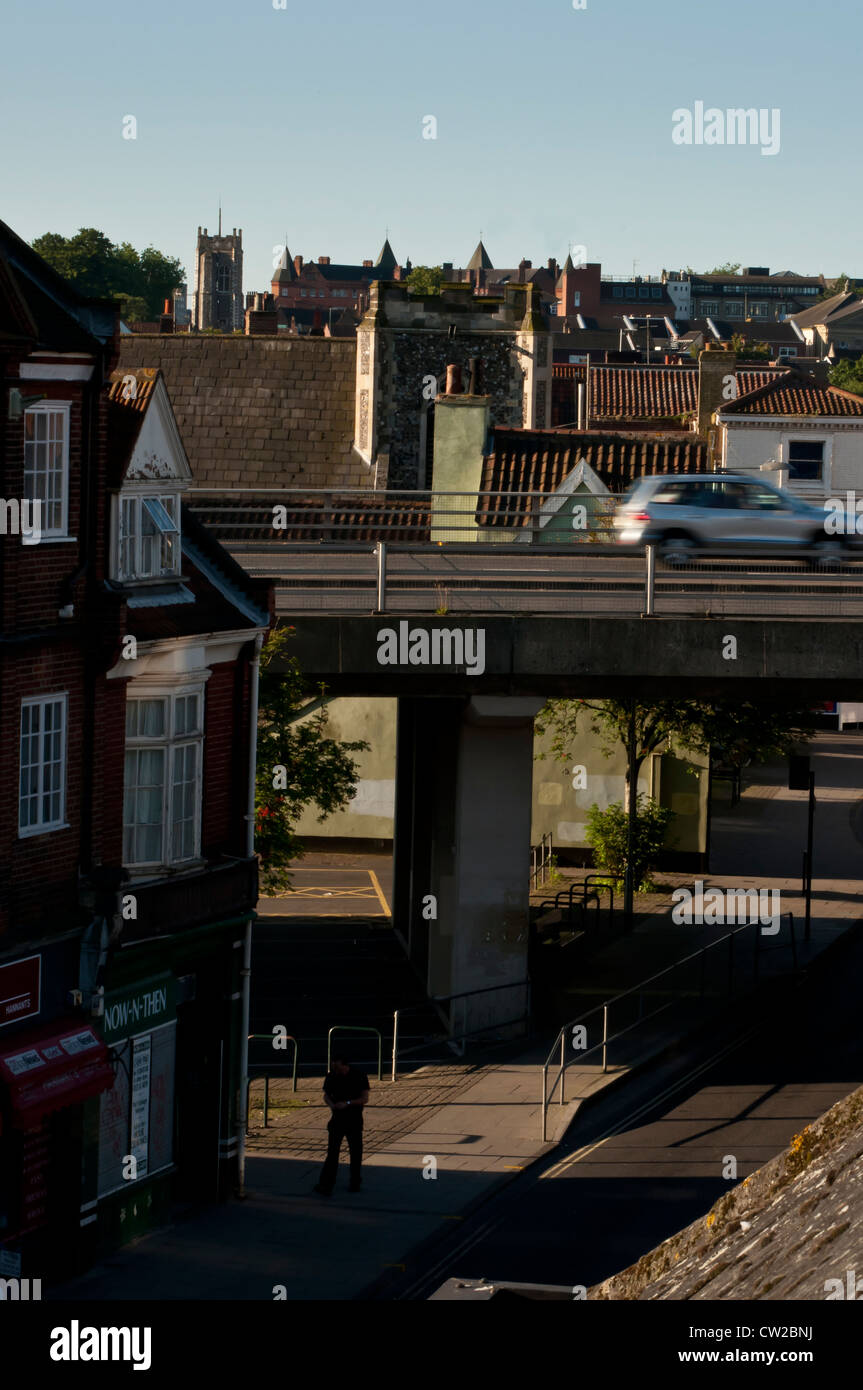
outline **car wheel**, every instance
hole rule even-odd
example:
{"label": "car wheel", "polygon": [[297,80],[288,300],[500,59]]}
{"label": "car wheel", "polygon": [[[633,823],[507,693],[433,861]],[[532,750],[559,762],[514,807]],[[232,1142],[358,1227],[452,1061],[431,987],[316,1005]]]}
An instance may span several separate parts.
{"label": "car wheel", "polygon": [[675,568],[684,566],[692,562],[697,548],[696,544],[690,537],[684,535],[680,536],[671,536],[663,540],[660,547],[660,555],[665,564]]}
{"label": "car wheel", "polygon": [[812,563],[814,568],[823,571],[835,571],[841,569],[843,561],[843,554],[841,542],[837,539],[826,539],[820,532],[813,540],[813,546]]}

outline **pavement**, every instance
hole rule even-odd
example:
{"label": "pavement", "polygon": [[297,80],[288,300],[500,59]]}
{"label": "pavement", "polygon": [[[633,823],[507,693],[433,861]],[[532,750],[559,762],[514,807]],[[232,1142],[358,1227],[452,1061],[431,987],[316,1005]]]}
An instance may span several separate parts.
{"label": "pavement", "polygon": [[[321,1078],[304,1078],[293,1097],[288,1080],[271,1083],[272,1123],[264,1129],[261,1105],[262,1083],[255,1083],[248,1146],[246,1199],[196,1214],[130,1245],[82,1276],[50,1293],[53,1298],[114,1299],[351,1299],[404,1266],[411,1250],[465,1217],[506,1182],[550,1151],[583,1104],[677,1044],[690,1026],[704,1022],[710,1001],[722,1010],[729,980],[728,947],[708,948],[729,930],[725,925],[677,926],[670,921],[671,893],[677,885],[693,886],[692,875],[664,875],[662,892],[638,898],[636,927],[585,961],[572,995],[572,1018],[691,954],[696,958],[674,982],[678,1003],[669,1008],[664,981],[655,982],[641,995],[642,1023],[612,1045],[604,1073],[599,1051],[582,1058],[568,1051],[565,1104],[557,1091],[549,1111],[548,1142],[541,1141],[541,1067],[551,1040],[527,1046],[520,1052],[418,1069],[393,1081],[374,1081],[365,1124],[366,1158],[362,1193],[348,1194],[346,1152],[336,1193],[326,1200],[310,1193],[324,1155],[326,1112],[320,1097]],[[705,886],[775,888],[781,892],[781,911],[794,913],[799,965],[806,966],[860,921],[863,898],[863,735],[819,736],[813,761],[819,793],[811,940],[803,942],[801,879],[788,872],[806,841],[806,794],[785,791],[786,768],[759,769],[737,806],[713,814],[714,863],[719,871],[703,875]],[[792,962],[788,921],[777,937],[762,939],[758,960],[759,979],[788,976]],[[754,931],[734,956],[735,981],[745,990],[754,964]],[[629,1022],[612,1014],[610,1033]]]}

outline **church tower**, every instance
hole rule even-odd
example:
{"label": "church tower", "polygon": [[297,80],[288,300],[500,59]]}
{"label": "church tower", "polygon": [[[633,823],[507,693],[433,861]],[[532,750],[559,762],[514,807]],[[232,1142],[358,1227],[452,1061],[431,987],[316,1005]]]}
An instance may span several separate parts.
{"label": "church tower", "polygon": [[231,235],[222,235],[220,209],[218,234],[210,237],[206,228],[198,227],[195,269],[195,282],[193,326],[196,330],[213,329],[222,332],[242,330],[244,325],[244,307],[242,283],[242,231],[234,228]]}

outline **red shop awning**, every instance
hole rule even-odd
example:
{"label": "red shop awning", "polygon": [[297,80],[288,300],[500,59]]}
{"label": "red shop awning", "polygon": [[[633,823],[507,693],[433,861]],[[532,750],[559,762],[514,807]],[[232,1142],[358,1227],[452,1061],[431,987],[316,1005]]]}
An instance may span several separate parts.
{"label": "red shop awning", "polygon": [[77,1018],[63,1026],[56,1021],[51,1025],[0,1041],[0,1080],[11,1105],[13,1125],[26,1127],[37,1123],[50,1112],[79,1103],[106,1090],[113,1084],[114,1074],[108,1049],[90,1025]]}

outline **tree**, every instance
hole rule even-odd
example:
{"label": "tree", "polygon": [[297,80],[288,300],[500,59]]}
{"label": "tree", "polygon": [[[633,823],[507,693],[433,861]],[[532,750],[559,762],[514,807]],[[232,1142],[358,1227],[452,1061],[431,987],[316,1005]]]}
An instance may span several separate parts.
{"label": "tree", "polygon": [[444,277],[442,267],[416,266],[411,271],[407,279],[407,283],[411,294],[417,295],[432,294],[439,294]]}
{"label": "tree", "polygon": [[727,274],[732,275],[740,272],[742,263],[733,263],[729,261],[721,265],[715,267],[707,274]]}
{"label": "tree", "polygon": [[[261,651],[255,811],[256,850],[260,853],[262,886],[270,892],[291,887],[290,862],[304,852],[295,831],[300,815],[310,805],[320,809],[319,821],[348,805],[357,788],[357,766],[349,754],[366,750],[370,746],[364,741],[340,742],[329,736],[327,706],[321,705],[303,719],[303,712],[320,703],[310,698],[297,661],[288,651],[293,628],[275,628]],[[320,699],[324,700],[324,688],[320,687]],[[282,669],[273,670],[276,660]]]}
{"label": "tree", "polygon": [[734,333],[730,341],[731,348],[741,360],[769,360],[773,354],[769,344],[762,342],[750,343],[741,333]]}
{"label": "tree", "polygon": [[840,360],[832,369],[829,376],[830,384],[844,390],[863,395],[863,354],[856,362],[846,359]]}
{"label": "tree", "polygon": [[127,241],[115,246],[105,234],[94,228],[81,228],[73,237],[67,238],[55,233],[44,234],[32,243],[34,250],[55,270],[84,294],[96,297],[118,299],[124,303],[130,300],[144,302],[146,312],[139,314],[140,303],[135,304],[135,313],[127,316],[154,320],[162,311],[165,299],[170,298],[184,278],[181,261],[166,256],[151,247],[139,252]]}
{"label": "tree", "polygon": [[[771,698],[770,704],[741,701],[660,700],[650,705],[635,704],[636,775],[647,757],[665,747],[676,752],[713,756],[737,766],[787,755],[813,735],[815,725],[812,710],[793,701]],[[628,752],[630,705],[626,700],[587,700],[550,700],[536,718],[536,732],[551,735],[551,756],[567,765],[571,760],[573,742],[585,720],[598,739],[603,757],[610,757],[619,745]]]}
{"label": "tree", "polygon": [[[585,838],[593,850],[597,869],[608,871],[617,889],[624,879],[629,847],[629,817],[620,801],[602,810],[594,803],[587,814]],[[670,808],[664,807],[642,795],[638,797],[635,833],[632,858],[634,887],[644,890],[650,886],[648,875],[664,845],[668,828],[675,814]]]}

